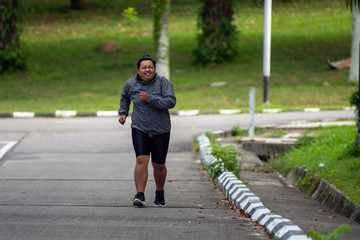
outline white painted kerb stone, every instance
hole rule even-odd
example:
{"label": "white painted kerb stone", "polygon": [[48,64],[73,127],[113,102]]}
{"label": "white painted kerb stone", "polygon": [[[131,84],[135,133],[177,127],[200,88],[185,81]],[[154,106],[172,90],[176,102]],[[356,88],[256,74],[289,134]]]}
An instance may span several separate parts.
{"label": "white painted kerb stone", "polygon": [[118,116],[118,112],[116,111],[98,111],[97,113],[97,117],[113,117]]}
{"label": "white painted kerb stone", "polygon": [[13,112],[13,117],[16,118],[33,118],[35,115],[35,113],[33,112]]}
{"label": "white painted kerb stone", "polygon": [[74,111],[69,110],[71,111],[63,110],[56,110],[55,115],[57,117],[75,117],[77,113],[78,112]]}

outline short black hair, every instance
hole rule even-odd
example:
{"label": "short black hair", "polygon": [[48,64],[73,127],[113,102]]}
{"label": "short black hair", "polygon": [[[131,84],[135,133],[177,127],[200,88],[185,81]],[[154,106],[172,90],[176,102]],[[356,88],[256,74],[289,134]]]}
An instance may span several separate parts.
{"label": "short black hair", "polygon": [[140,68],[141,62],[145,60],[149,60],[152,61],[152,62],[154,66],[155,69],[156,67],[156,61],[149,56],[151,55],[146,55],[142,56],[142,57],[138,59],[137,66],[138,70]]}

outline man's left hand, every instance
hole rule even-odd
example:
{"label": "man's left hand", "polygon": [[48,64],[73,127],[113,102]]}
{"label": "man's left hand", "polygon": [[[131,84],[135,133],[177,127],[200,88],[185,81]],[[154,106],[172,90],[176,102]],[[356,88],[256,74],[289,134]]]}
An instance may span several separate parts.
{"label": "man's left hand", "polygon": [[143,100],[141,101],[147,102],[149,97],[149,94],[145,92],[141,91],[143,92],[140,92],[140,100]]}

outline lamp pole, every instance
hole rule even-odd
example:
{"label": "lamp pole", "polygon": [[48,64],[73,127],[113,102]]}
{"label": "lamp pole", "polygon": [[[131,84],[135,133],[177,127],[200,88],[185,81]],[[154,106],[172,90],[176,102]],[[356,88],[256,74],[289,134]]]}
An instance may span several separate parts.
{"label": "lamp pole", "polygon": [[269,104],[269,93],[270,71],[271,49],[271,20],[272,4],[272,0],[265,0],[264,3],[264,32],[263,63],[263,76],[264,74],[263,86],[264,90],[263,95],[263,103],[265,104]]}

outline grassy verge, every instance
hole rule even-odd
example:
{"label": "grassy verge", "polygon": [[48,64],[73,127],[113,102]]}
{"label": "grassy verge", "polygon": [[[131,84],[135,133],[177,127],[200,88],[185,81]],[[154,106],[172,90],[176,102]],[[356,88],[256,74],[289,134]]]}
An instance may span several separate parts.
{"label": "grassy verge", "polygon": [[[240,56],[236,61],[214,67],[200,67],[195,64],[192,51],[196,48],[196,21],[199,5],[197,1],[179,1],[173,0],[170,24],[171,79],[176,91],[178,101],[175,111],[186,109],[199,109],[205,111],[230,108],[248,109],[248,89],[253,86],[256,90],[256,109],[260,110],[265,107],[280,107],[284,109],[301,109],[305,107],[318,107],[325,109],[348,106],[348,99],[355,87],[347,83],[348,70],[336,71],[330,70],[326,63],[326,58],[337,60],[348,58],[350,54],[351,32],[351,12],[345,8],[344,0],[313,0],[290,3],[275,3],[273,7],[272,42],[272,63],[269,99],[270,105],[262,106],[262,69],[263,7],[260,0],[257,5],[251,0],[238,1],[235,13],[235,22],[239,31]],[[57,109],[71,109],[83,112],[90,112],[98,110],[117,110],[121,90],[126,80],[136,74],[135,64],[139,56],[146,54],[154,55],[151,8],[148,1],[137,0],[129,2],[122,0],[107,1],[87,0],[87,9],[80,11],[68,10],[68,1],[40,0],[34,2],[34,13],[26,17],[21,41],[28,55],[28,70],[24,72],[0,75],[0,112],[22,111],[51,112]],[[119,44],[120,50],[114,53],[103,53],[98,50],[100,44],[110,40]],[[129,6],[135,7],[139,13],[139,20],[134,22],[128,21],[122,17],[122,11]],[[219,87],[210,87],[211,82],[227,81],[227,85]]]}
{"label": "grassy verge", "polygon": [[316,137],[314,141],[293,150],[276,159],[271,160],[270,164],[278,171],[285,176],[290,171],[297,167],[301,167],[307,169],[310,176],[317,174],[320,178],[324,179],[335,186],[349,197],[351,201],[360,204],[360,171],[359,151],[356,150],[355,145],[355,138],[356,130],[354,126],[342,126],[340,127],[334,127],[324,128],[316,131]]}

